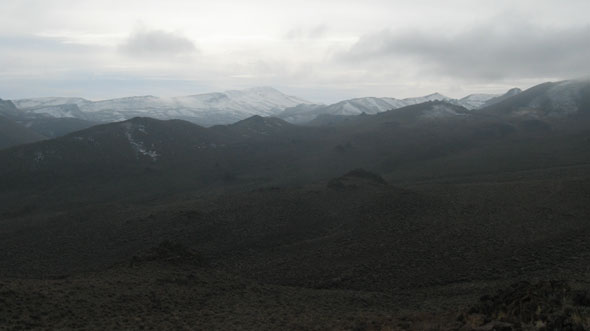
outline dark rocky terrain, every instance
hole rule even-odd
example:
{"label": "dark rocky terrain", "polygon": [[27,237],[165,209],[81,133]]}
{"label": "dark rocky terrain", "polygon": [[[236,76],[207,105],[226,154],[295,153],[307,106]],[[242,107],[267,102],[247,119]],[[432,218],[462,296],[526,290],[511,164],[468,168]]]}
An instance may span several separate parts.
{"label": "dark rocky terrain", "polygon": [[232,125],[205,128],[180,120],[162,121],[144,118],[97,126],[55,139],[0,150],[0,309],[0,329],[184,329],[511,330],[582,330],[590,328],[588,293],[590,280],[590,128],[587,87],[574,84],[569,93],[568,112],[557,117],[555,101],[563,99],[562,83],[539,86],[505,99],[475,113],[453,104],[435,101],[373,115],[328,118],[313,126],[296,126],[274,118],[253,117]]}

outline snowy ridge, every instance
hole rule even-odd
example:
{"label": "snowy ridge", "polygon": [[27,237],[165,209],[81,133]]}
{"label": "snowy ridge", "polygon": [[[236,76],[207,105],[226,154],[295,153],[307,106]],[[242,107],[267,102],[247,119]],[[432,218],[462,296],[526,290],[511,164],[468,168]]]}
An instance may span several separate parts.
{"label": "snowy ridge", "polygon": [[23,99],[13,100],[13,102],[17,108],[23,109],[34,108],[48,107],[53,106],[58,106],[68,104],[73,104],[81,106],[92,102],[82,98],[53,97],[44,97],[40,98]]}
{"label": "snowy ridge", "polygon": [[408,98],[403,99],[401,100],[405,106],[413,105],[431,101],[445,101],[454,100],[439,93],[434,93],[432,94],[420,97]]}
{"label": "snowy ridge", "polygon": [[586,113],[588,110],[588,105],[590,86],[590,80],[586,79],[553,82],[548,82],[534,86],[520,93],[518,89],[512,89],[504,95],[498,98],[493,99],[494,103],[490,106],[485,107],[483,111],[489,113],[498,113],[512,117],[537,119],[556,118],[563,118],[572,116],[579,113]]}
{"label": "snowy ridge", "polygon": [[369,97],[346,100],[330,105],[301,105],[287,109],[277,116],[292,123],[303,123],[308,122],[316,118],[317,116],[326,114],[333,115],[342,115],[347,116],[364,114],[374,114],[386,111],[423,103],[433,101],[444,101],[464,107],[471,110],[480,108],[486,101],[497,96],[492,94],[473,94],[461,99],[453,99],[445,96],[439,93],[434,93],[426,96],[400,99],[384,97],[385,98]]}
{"label": "snowy ridge", "polygon": [[478,109],[497,96],[490,94],[473,94],[461,99],[453,99],[438,93],[419,97],[400,99],[385,97],[380,98],[374,97],[356,98],[329,105],[313,104],[303,99],[287,95],[270,87],[257,87],[248,89],[165,98],[148,95],[105,100],[95,102],[80,98],[44,98],[15,100],[15,104],[25,111],[48,117],[68,117],[100,122],[122,121],[135,117],[150,117],[158,119],[184,119],[203,125],[228,124],[256,115],[265,116],[275,116],[293,123],[301,123],[308,122],[323,114],[351,116],[364,113],[373,114],[431,101],[445,101],[462,106],[470,110]]}
{"label": "snowy ridge", "polygon": [[[17,106],[25,111],[31,111],[51,117],[74,117],[105,122],[121,121],[139,116],[145,116],[160,119],[172,119],[176,118],[193,120],[199,123],[199,119],[207,119],[210,124],[225,124],[255,115],[270,116],[277,114],[286,108],[302,104],[310,104],[305,100],[284,94],[277,90],[269,87],[259,87],[242,90],[232,90],[223,92],[166,98],[151,96],[137,96],[92,102],[81,98],[45,98],[16,100]],[[82,114],[75,114],[62,111],[57,107],[62,107],[67,104],[76,105]]]}
{"label": "snowy ridge", "polygon": [[30,112],[36,114],[43,115],[51,117],[60,118],[74,118],[85,119],[86,117],[83,112],[80,111],[79,107],[75,104],[64,104],[62,105],[48,106],[40,108],[36,108],[30,109]]}
{"label": "snowy ridge", "polygon": [[452,103],[462,106],[470,110],[478,109],[484,106],[488,101],[492,99],[501,96],[497,94],[472,94],[458,100],[453,100]]}

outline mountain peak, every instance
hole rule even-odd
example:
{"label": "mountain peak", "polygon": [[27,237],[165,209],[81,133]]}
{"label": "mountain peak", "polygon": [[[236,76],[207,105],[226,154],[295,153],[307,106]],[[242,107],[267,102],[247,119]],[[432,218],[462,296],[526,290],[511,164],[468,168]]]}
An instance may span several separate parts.
{"label": "mountain peak", "polygon": [[430,98],[434,99],[435,98],[445,99],[449,99],[449,98],[443,95],[438,92],[436,92],[425,96],[425,98]]}
{"label": "mountain peak", "polygon": [[583,112],[587,109],[588,91],[590,91],[590,82],[568,80],[557,82],[548,82],[537,85],[521,92],[517,89],[512,89],[493,103],[484,109],[487,113],[499,114],[512,117],[539,119],[548,118],[562,118]]}
{"label": "mountain peak", "polygon": [[274,93],[285,94],[280,91],[272,87],[268,86],[259,86],[257,87],[253,87],[242,90],[243,91],[247,92],[262,93]]}
{"label": "mountain peak", "polygon": [[437,92],[421,97],[415,97],[402,99],[409,105],[416,104],[425,102],[429,101],[442,100],[450,100],[450,98],[443,95]]}
{"label": "mountain peak", "polygon": [[504,94],[507,95],[515,95],[522,92],[523,91],[519,88],[515,87],[510,89]]}

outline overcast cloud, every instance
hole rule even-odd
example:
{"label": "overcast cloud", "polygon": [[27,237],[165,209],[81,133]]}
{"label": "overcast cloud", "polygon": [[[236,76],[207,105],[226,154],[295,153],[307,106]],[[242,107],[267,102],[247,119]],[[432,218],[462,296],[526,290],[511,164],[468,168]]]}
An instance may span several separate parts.
{"label": "overcast cloud", "polygon": [[422,69],[423,75],[434,70],[437,74],[463,78],[493,81],[498,80],[549,77],[575,77],[583,72],[590,72],[590,25],[552,28],[534,26],[521,22],[512,22],[501,24],[490,22],[447,36],[443,30],[424,31],[419,29],[400,31],[384,30],[362,36],[350,49],[339,55],[341,59],[352,63],[377,61],[396,62],[401,58],[415,62],[415,66]]}
{"label": "overcast cloud", "polygon": [[549,0],[453,0],[447,1],[423,0],[374,0],[276,1],[262,0],[240,1],[220,0],[213,2],[181,0],[160,1],[154,0],[101,1],[81,0],[3,0],[0,4],[0,99],[55,95],[87,97],[93,99],[125,96],[135,94],[179,95],[267,85],[316,101],[330,102],[345,98],[364,96],[406,97],[438,92],[454,97],[483,92],[499,93],[513,86],[526,88],[544,81],[587,76],[590,72],[590,0],[553,1]]}
{"label": "overcast cloud", "polygon": [[180,34],[161,30],[149,30],[141,28],[131,34],[118,48],[127,55],[145,57],[163,57],[161,56],[171,57],[196,52],[196,46],[191,40]]}

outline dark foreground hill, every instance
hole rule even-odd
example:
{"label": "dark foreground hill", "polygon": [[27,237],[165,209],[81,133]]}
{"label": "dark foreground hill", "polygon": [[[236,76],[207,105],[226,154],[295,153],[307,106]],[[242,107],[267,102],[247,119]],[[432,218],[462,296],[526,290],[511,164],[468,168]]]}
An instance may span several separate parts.
{"label": "dark foreground hill", "polygon": [[[505,308],[527,301],[527,288],[511,297],[511,284],[521,280],[532,281],[557,279],[574,284],[576,289],[590,289],[588,234],[588,184],[587,168],[565,174],[533,173],[482,178],[451,184],[423,183],[408,190],[385,184],[375,176],[357,171],[325,183],[295,189],[271,188],[236,194],[200,197],[148,206],[117,204],[99,205],[51,213],[28,213],[3,220],[1,256],[3,321],[5,325],[26,328],[225,329],[338,329],[355,330],[410,329],[469,330],[494,323],[499,326],[555,322],[560,315],[588,326],[586,302],[552,301],[559,293],[533,292],[535,303],[544,308],[533,318]],[[163,241],[183,244],[156,247]],[[479,300],[486,294],[495,295],[497,288],[505,292]]]}
{"label": "dark foreground hill", "polygon": [[[0,313],[3,329],[113,329],[140,330],[221,330],[235,329],[258,330],[508,330],[585,330],[590,328],[588,283],[574,283],[570,285],[561,281],[521,282],[501,287],[496,293],[490,291],[471,307],[463,309],[453,306],[448,297],[438,297],[427,290],[401,291],[390,293],[341,290],[322,290],[263,284],[206,267],[172,264],[165,261],[157,261],[130,265],[119,265],[100,272],[91,272],[58,279],[34,279],[2,281],[2,297]],[[446,299],[446,310],[439,312],[416,312],[400,305],[407,304],[408,298],[420,297],[423,303],[433,303]],[[474,291],[474,285],[468,288],[448,286],[445,291]]]}

